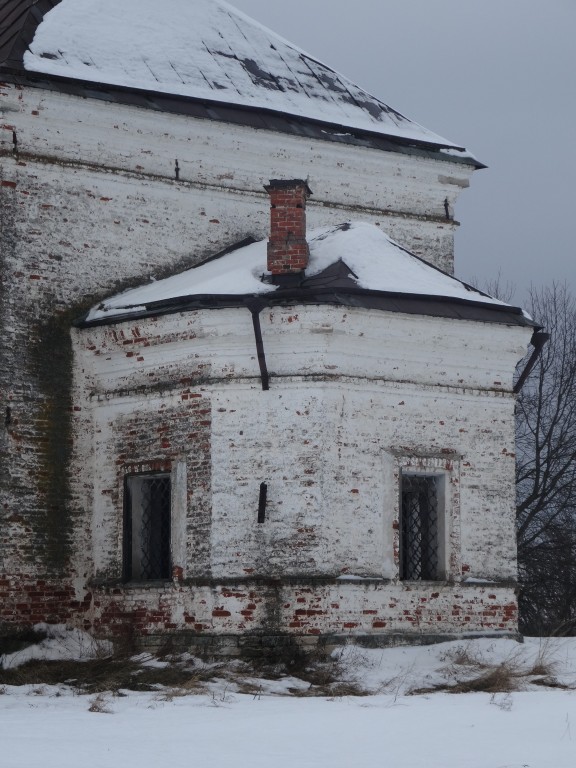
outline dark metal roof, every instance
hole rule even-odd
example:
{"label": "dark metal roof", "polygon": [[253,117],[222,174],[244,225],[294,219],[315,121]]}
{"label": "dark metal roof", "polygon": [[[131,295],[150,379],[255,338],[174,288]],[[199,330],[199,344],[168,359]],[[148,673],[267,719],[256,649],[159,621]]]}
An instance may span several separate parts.
{"label": "dark metal roof", "polygon": [[[347,124],[294,114],[289,108],[285,112],[275,108],[227,102],[223,94],[214,99],[172,94],[153,90],[102,83],[51,74],[42,74],[24,69],[22,60],[44,15],[58,4],[61,0],[5,0],[0,7],[0,76],[7,81],[104,101],[244,126],[387,151],[433,158],[480,168],[486,167],[467,153],[443,153],[444,146],[433,140],[427,141],[425,131],[420,138],[388,135],[375,124],[373,130],[367,127],[355,128]],[[356,96],[356,106],[371,112],[378,107],[382,114],[392,115],[396,119],[407,120],[373,97],[374,105],[363,106]],[[324,88],[344,87],[333,79],[340,77],[335,74],[333,78],[323,79],[316,75],[315,80],[324,82]],[[351,95],[339,96],[338,89],[334,94],[347,103]],[[342,80],[343,85],[353,86]],[[444,147],[453,149],[453,144]]]}
{"label": "dark metal roof", "polygon": [[378,291],[361,289],[350,276],[351,271],[342,261],[332,264],[319,274],[302,280],[299,285],[256,295],[200,295],[182,296],[144,304],[144,309],[88,321],[85,316],[76,322],[77,327],[110,325],[142,318],[198,310],[246,307],[251,310],[264,308],[300,305],[328,305],[353,307],[390,312],[529,327],[538,326],[525,316],[521,308],[443,296]]}
{"label": "dark metal roof", "polygon": [[32,41],[37,27],[42,20],[45,14],[58,4],[61,0],[4,0],[0,6],[0,66],[18,69],[22,67],[22,56]]}

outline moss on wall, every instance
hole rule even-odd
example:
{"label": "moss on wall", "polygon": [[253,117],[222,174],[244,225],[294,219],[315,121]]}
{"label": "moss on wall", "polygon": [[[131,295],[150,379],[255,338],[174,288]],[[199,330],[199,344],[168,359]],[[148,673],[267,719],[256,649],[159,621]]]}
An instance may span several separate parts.
{"label": "moss on wall", "polygon": [[59,571],[68,565],[72,527],[70,500],[69,465],[72,447],[71,419],[72,409],[72,370],[73,362],[70,325],[77,312],[74,308],[49,317],[46,321],[37,324],[30,349],[31,365],[38,385],[40,400],[36,417],[38,433],[37,478],[39,499],[44,512],[36,521],[36,535],[46,541],[43,551],[38,553],[42,558],[48,571]]}
{"label": "moss on wall", "polygon": [[90,298],[63,310],[53,310],[47,318],[35,322],[31,331],[31,342],[29,350],[29,362],[31,378],[35,381],[38,395],[36,406],[34,429],[37,433],[37,491],[41,512],[35,520],[35,538],[44,543],[37,555],[42,561],[47,573],[63,574],[69,563],[74,525],[74,514],[71,501],[70,480],[70,469],[74,438],[72,428],[73,403],[72,398],[73,374],[73,354],[71,330],[74,321],[94,302]]}

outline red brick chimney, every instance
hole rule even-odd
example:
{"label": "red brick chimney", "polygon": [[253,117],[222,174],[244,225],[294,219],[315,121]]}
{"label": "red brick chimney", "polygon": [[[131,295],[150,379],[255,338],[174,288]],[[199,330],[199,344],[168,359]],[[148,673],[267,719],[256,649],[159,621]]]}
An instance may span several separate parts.
{"label": "red brick chimney", "polygon": [[295,180],[272,180],[265,188],[270,195],[271,209],[270,236],[267,251],[267,267],[273,276],[295,276],[303,272],[308,265],[309,249],[306,239],[306,200],[312,193],[306,181],[297,179]]}

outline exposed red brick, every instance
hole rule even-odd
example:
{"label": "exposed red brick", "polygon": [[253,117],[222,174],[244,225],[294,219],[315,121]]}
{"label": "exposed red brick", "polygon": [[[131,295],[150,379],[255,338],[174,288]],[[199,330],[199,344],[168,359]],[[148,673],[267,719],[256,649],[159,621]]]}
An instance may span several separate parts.
{"label": "exposed red brick", "polygon": [[305,270],[308,265],[309,255],[309,249],[306,239],[306,201],[310,193],[310,189],[304,180],[295,180],[290,182],[276,181],[271,181],[265,190],[269,193],[271,205],[270,236],[268,244],[268,257],[267,266],[269,271],[275,275],[297,273]]}

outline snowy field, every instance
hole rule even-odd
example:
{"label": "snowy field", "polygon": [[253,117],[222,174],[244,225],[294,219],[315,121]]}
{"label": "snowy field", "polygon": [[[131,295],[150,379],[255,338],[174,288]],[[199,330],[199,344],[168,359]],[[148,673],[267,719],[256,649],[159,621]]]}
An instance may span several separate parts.
{"label": "snowy field", "polygon": [[[79,694],[67,685],[2,686],[0,698],[0,765],[4,768],[115,768],[122,767],[153,768],[165,764],[173,768],[196,766],[247,768],[348,768],[360,765],[395,768],[576,768],[576,639],[528,640],[522,645],[510,640],[462,641],[431,646],[377,650],[345,649],[339,662],[342,677],[370,691],[370,695],[305,697],[309,684],[290,676],[272,680],[245,677],[240,664],[235,675],[213,677],[202,694],[187,695],[174,691]],[[507,672],[512,690],[455,694],[422,690],[474,680],[495,671]],[[159,666],[157,661],[142,656],[143,665]],[[12,657],[3,657],[5,668],[16,663]],[[253,693],[240,693],[248,681]]]}

